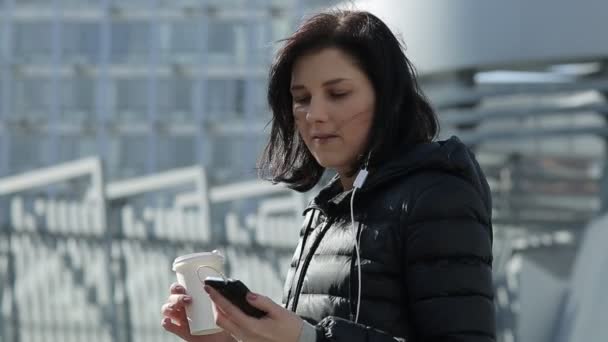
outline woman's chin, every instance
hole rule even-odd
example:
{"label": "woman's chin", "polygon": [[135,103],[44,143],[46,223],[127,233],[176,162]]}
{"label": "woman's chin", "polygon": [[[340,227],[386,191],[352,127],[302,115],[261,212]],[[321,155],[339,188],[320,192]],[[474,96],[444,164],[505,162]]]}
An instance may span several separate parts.
{"label": "woman's chin", "polygon": [[330,162],[325,162],[317,160],[317,161],[323,168],[334,171],[338,173],[340,173],[346,168],[341,164],[334,163]]}
{"label": "woman's chin", "polygon": [[319,165],[320,165],[324,168],[329,169],[336,169],[336,164],[334,163],[330,160],[318,158],[316,158],[317,161]]}
{"label": "woman's chin", "polygon": [[348,169],[349,163],[347,162],[342,158],[332,158],[332,156],[323,156],[315,155],[315,158],[318,164],[324,168],[334,170],[340,172],[341,170]]}

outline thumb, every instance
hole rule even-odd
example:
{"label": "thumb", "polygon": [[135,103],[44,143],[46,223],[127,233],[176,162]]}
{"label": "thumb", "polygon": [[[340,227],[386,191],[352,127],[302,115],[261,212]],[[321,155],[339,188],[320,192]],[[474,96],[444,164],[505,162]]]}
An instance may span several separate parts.
{"label": "thumb", "polygon": [[270,314],[276,311],[278,305],[269,298],[252,292],[247,293],[247,299],[250,304],[257,308]]}

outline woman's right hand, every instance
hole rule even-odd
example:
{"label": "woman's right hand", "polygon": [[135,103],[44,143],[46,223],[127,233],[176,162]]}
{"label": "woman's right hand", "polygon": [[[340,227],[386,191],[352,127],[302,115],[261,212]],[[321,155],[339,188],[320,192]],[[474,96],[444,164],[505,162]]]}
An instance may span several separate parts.
{"label": "woman's right hand", "polygon": [[202,336],[191,335],[189,329],[188,321],[186,316],[185,307],[191,303],[192,298],[186,294],[185,288],[177,283],[173,283],[170,288],[170,294],[166,303],[162,307],[163,320],[161,324],[164,329],[172,333],[189,342],[231,342],[235,340],[230,335],[225,332],[222,332],[210,335],[200,335]]}

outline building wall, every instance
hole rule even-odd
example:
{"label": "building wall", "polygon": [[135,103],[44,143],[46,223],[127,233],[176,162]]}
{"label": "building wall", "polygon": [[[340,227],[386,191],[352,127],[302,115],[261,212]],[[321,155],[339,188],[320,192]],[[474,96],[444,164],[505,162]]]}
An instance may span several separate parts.
{"label": "building wall", "polygon": [[539,0],[531,2],[523,0],[482,2],[462,0],[405,1],[399,0],[361,0],[344,2],[344,6],[370,10],[388,23],[393,29],[401,34],[408,48],[408,52],[420,72],[427,73],[447,72],[463,69],[485,69],[520,64],[589,60],[608,55],[608,45],[601,32],[606,32],[608,28],[604,13],[608,12],[608,2],[601,0],[563,1]]}
{"label": "building wall", "polygon": [[304,9],[302,1],[191,1],[129,0],[73,1],[69,0],[29,1],[3,0],[0,4],[0,122],[1,142],[0,177],[91,155],[99,155],[104,159],[110,179],[119,179],[192,164],[213,165],[210,176],[216,182],[255,177],[255,161],[266,139],[263,124],[270,119],[265,100],[265,89],[267,70],[278,40],[288,34]]}

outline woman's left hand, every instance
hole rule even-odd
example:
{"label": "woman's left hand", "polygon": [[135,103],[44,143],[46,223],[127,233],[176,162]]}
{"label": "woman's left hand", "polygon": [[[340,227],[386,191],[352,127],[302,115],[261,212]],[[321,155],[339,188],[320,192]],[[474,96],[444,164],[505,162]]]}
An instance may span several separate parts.
{"label": "woman's left hand", "polygon": [[304,321],[294,313],[277,304],[267,297],[249,292],[247,296],[248,302],[253,306],[267,313],[267,315],[259,319],[249,316],[236,307],[218,292],[209,286],[205,286],[205,289],[216,306],[217,310],[216,324],[234,337],[240,341],[251,342],[297,342]]}

